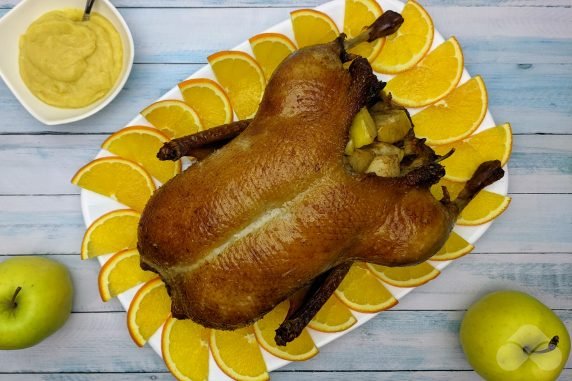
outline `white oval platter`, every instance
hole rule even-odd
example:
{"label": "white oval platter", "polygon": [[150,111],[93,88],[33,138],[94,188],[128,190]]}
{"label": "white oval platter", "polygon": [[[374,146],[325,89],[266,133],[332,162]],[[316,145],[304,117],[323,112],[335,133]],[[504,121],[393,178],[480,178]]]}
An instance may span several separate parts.
{"label": "white oval platter", "polygon": [[[81,206],[85,224],[89,226],[93,221],[102,215],[113,210],[126,208],[125,206],[115,201],[87,190],[81,190]],[[357,328],[377,315],[360,313],[351,311],[358,320],[356,324],[346,331],[335,333],[324,333],[307,328],[317,346],[321,347]],[[339,29],[343,31],[344,0],[334,0],[314,8],[329,15],[336,23]],[[490,226],[491,222],[474,227],[462,226],[455,226],[454,230],[466,240],[474,245]],[[278,358],[261,349],[269,371],[275,370],[288,364],[289,361]],[[284,21],[262,32],[271,32],[284,34],[295,41],[289,18]],[[209,380],[231,380],[218,367],[211,355],[209,366]],[[508,191],[508,170],[505,166],[505,177],[486,189],[499,194],[506,195]],[[391,10],[400,12],[405,4],[396,0],[377,0],[384,10]],[[207,64],[187,78],[205,78],[216,79],[209,65]],[[118,296],[126,311],[134,295],[141,286],[138,286]],[[415,288],[399,288],[384,284],[398,301]],[[153,335],[149,341],[150,346],[161,356],[161,329]],[[183,99],[176,85],[158,100],[169,99]],[[477,132],[496,125],[488,111]],[[144,125],[152,127],[141,115],[138,115],[125,126],[136,125]],[[249,42],[245,41],[233,49],[252,54]],[[431,50],[445,41],[436,29]],[[430,262],[433,266],[442,271],[451,261]],[[465,68],[460,84],[465,82],[471,77]],[[98,256],[101,266],[108,260],[111,255]],[[96,157],[113,156],[109,152],[102,150]],[[389,75],[378,74],[379,79],[386,80],[393,77]],[[422,109],[409,109],[410,113],[414,114]]]}

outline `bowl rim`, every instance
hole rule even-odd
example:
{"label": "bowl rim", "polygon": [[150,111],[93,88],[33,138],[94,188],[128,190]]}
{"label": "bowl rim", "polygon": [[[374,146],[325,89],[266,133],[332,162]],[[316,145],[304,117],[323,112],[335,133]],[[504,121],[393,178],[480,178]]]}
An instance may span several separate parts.
{"label": "bowl rim", "polygon": [[[107,94],[95,107],[91,108],[80,114],[69,117],[51,120],[47,120],[36,112],[35,108],[20,95],[13,86],[12,82],[0,67],[0,77],[17,100],[33,117],[45,125],[51,126],[67,124],[82,120],[91,116],[100,111],[113,101],[123,88],[129,77],[134,63],[134,43],[131,31],[124,18],[114,5],[108,0],[99,0],[99,3],[108,8],[111,13],[117,18],[119,24],[125,35],[128,46],[123,49],[124,53],[128,53],[125,69],[112,91]],[[14,12],[25,4],[36,0],[22,0],[0,18],[0,25],[12,16]],[[59,9],[54,6],[54,10]],[[117,26],[115,22],[113,26]]]}

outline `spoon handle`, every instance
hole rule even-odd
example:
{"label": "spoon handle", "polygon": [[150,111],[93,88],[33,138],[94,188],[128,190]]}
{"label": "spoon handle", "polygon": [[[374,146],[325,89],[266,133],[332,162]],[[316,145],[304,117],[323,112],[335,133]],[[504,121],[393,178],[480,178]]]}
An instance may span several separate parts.
{"label": "spoon handle", "polygon": [[95,2],[95,0],[87,0],[86,3],[82,20],[84,21],[88,21],[90,17],[90,15],[93,5]]}

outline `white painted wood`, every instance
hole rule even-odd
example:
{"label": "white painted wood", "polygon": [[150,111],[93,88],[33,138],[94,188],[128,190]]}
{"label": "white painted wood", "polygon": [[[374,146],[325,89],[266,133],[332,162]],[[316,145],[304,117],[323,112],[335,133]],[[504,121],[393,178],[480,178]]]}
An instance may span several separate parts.
{"label": "white painted wood", "polygon": [[81,214],[79,196],[60,196],[54,197],[44,196],[16,197],[0,197],[0,254],[20,254],[27,255],[52,253],[57,254],[75,254],[79,252],[81,242],[85,229]]}
{"label": "white painted wood", "polygon": [[514,136],[512,156],[509,162],[510,175],[509,193],[572,193],[572,135],[552,136],[544,135],[526,136]]}
{"label": "white painted wood", "polygon": [[[572,309],[572,253],[562,254],[509,254],[505,253],[489,254],[478,254],[474,253],[456,261],[438,277],[427,284],[417,288],[392,309],[397,310],[464,310],[477,298],[491,291],[501,289],[515,289],[532,294],[553,309]],[[81,260],[78,254],[70,255],[51,255],[49,256],[67,266],[71,273],[75,289],[75,294],[73,308],[73,312],[123,312],[123,309],[115,298],[106,303],[101,301],[97,288],[97,278],[100,268],[95,260]],[[0,262],[17,256],[0,256]]]}
{"label": "white painted wood", "polygon": [[400,302],[396,309],[409,310],[464,310],[473,302],[485,294],[496,290],[507,289],[519,290],[531,294],[538,298],[551,308],[558,309],[572,309],[572,253],[554,254],[509,254],[505,253],[493,254],[479,254],[473,253],[455,261],[448,267],[435,279],[427,284],[417,288]]}
{"label": "white painted wood", "polygon": [[[533,64],[525,58],[518,64],[470,64],[466,67],[472,75],[481,75],[485,82],[489,98],[489,109],[497,123],[511,122],[515,134],[531,133],[568,134],[572,133],[572,90],[572,65],[554,64],[555,65]],[[523,54],[525,49],[537,49],[533,46],[523,47]],[[569,44],[571,48],[570,54],[572,54],[572,44]]]}
{"label": "white painted wood", "polygon": [[99,151],[101,143],[105,140],[106,136],[102,135],[23,135],[21,136],[2,136],[0,143],[0,164],[5,157],[5,162],[0,165],[0,171],[8,181],[1,181],[0,186],[0,194],[79,194],[79,188],[71,184],[70,180],[79,169],[93,159]]}
{"label": "white painted wood", "polygon": [[[28,114],[7,88],[4,83],[0,81],[0,103],[2,107],[2,118],[0,118],[0,133],[58,133],[62,132],[73,133],[87,133],[114,132],[126,124],[141,110],[153,102],[171,88],[204,65],[183,64],[179,65],[139,65],[135,64],[130,77],[126,85],[115,100],[107,107],[97,114],[85,120],[70,125],[56,126],[45,126]],[[0,143],[4,139],[0,137]]]}
{"label": "white painted wood", "polygon": [[[444,35],[454,35],[460,38],[480,39],[490,43],[499,38],[536,38],[541,37],[545,39],[568,39],[572,37],[572,30],[566,26],[568,17],[572,11],[567,8],[551,7],[531,7],[509,8],[487,7],[439,7],[428,7],[430,15],[433,19],[438,30]],[[543,20],[544,17],[551,18],[550,22]],[[456,23],[462,22],[462,26]],[[471,17],[467,17],[470,12]]]}
{"label": "white painted wood", "polygon": [[[99,147],[106,137],[105,135],[9,135],[0,137],[0,172],[2,176],[0,183],[0,195],[61,194],[79,194],[80,189],[69,182],[78,169],[92,160],[99,151]],[[572,189],[572,136],[536,136],[514,136],[513,153],[509,163],[510,171],[510,193],[570,193]]]}
{"label": "white painted wood", "polygon": [[[513,195],[511,204],[505,213],[498,218],[483,238],[476,244],[476,252],[509,252],[513,253],[534,252],[570,252],[572,247],[572,236],[570,232],[572,228],[572,216],[569,212],[572,208],[572,197],[568,195],[546,195],[525,194],[521,195]],[[564,238],[565,235],[571,238]]]}
{"label": "white painted wood", "polygon": [[166,368],[161,358],[149,347],[141,348],[137,347],[130,337],[126,325],[126,313],[122,312],[115,313],[73,313],[62,329],[36,346],[20,351],[0,351],[0,371],[9,373],[14,372],[22,373],[39,371],[44,372],[152,372],[165,372]]}
{"label": "white painted wood", "polygon": [[[539,63],[570,62],[570,46],[566,44],[572,37],[568,22],[572,17],[572,8],[503,8],[481,7],[474,8],[456,7],[432,7],[430,11],[436,26],[444,36],[456,35],[465,51],[467,63],[494,62]],[[228,49],[270,26],[287,18],[291,9],[264,8],[254,11],[242,8],[225,9],[165,9],[158,13],[151,9],[123,9],[122,13],[131,27],[137,47],[136,62],[204,62],[207,55],[220,50]],[[542,43],[542,49],[538,51],[532,49],[535,43]],[[559,48],[552,50],[546,40],[550,40]],[[189,44],[189,36],[192,36],[193,45]]]}
{"label": "white painted wood", "polygon": [[[169,7],[179,8],[181,7],[192,8],[209,7],[207,8],[242,7],[314,7],[323,4],[324,0],[217,0],[117,0],[113,2],[116,6],[121,8],[140,7],[168,8]],[[546,7],[569,6],[568,0],[421,0],[422,5],[430,7],[433,6],[465,6],[469,7],[486,6],[509,7]],[[0,0],[0,8],[10,8],[17,4],[18,0]]]}
{"label": "white painted wood", "polygon": [[[0,254],[77,254],[85,230],[80,210],[79,195],[64,195],[62,196],[0,196]],[[572,208],[572,194],[514,194],[512,202],[507,211],[499,217],[483,237],[477,242],[476,253],[572,253],[572,216],[569,212]]]}
{"label": "white painted wood", "polygon": [[[515,133],[549,133],[553,134],[572,133],[572,91],[572,65],[566,64],[470,64],[466,67],[472,75],[480,74],[484,79],[489,93],[489,106],[494,118],[499,122],[511,121]],[[141,110],[179,82],[200,68],[203,64],[135,64],[127,85],[113,103],[96,115],[78,123],[70,125],[48,127],[41,124],[28,115],[1,81],[0,84],[0,101],[3,116],[0,120],[0,133],[93,133],[114,132],[123,126]]]}
{"label": "white painted wood", "polygon": [[[458,341],[458,330],[464,312],[456,311],[427,312],[417,311],[389,311],[370,321],[359,330],[354,331],[323,349],[320,355],[306,362],[292,364],[284,369],[289,370],[375,370],[379,369],[390,370],[408,370],[412,369],[429,370],[467,370],[471,369],[465,359]],[[558,315],[563,319],[568,328],[571,324],[571,311],[557,311]],[[359,352],[358,361],[355,356],[350,356],[351,351]],[[572,365],[569,359],[567,367]]]}
{"label": "white painted wood", "polygon": [[[349,380],[356,381],[399,381],[412,380],[435,381],[450,381],[453,379],[456,381],[479,381],[483,380],[473,371],[385,371],[381,372],[367,371],[362,372],[344,371],[340,372],[286,371],[279,370],[271,373],[271,380],[276,381],[292,380],[301,381],[345,381]],[[97,374],[73,373],[67,374],[13,374],[6,376],[6,380],[13,381],[91,381],[100,380],[101,376]],[[105,376],[115,381],[136,381],[143,380],[160,381],[173,380],[172,376],[167,373],[113,373]],[[559,379],[566,380],[572,378],[572,369],[565,369]]]}
{"label": "white painted wood", "polygon": [[[413,380],[436,381],[450,381],[452,376],[457,381],[478,381],[482,379],[475,373],[471,371],[456,371],[452,372],[436,371],[415,371],[375,372],[371,371],[361,372],[354,372],[350,371],[344,372],[299,372],[278,370],[270,374],[273,381],[289,380],[306,381],[345,381],[349,380],[356,381],[396,381]],[[12,374],[4,376],[7,381],[93,381],[100,380],[102,376],[98,374],[80,373],[52,374]],[[167,373],[113,373],[105,376],[114,381],[138,381],[143,380],[160,381],[173,380],[173,377]],[[572,370],[565,370],[562,377],[572,374]]]}
{"label": "white painted wood", "polygon": [[[572,133],[572,91],[572,65],[548,64],[491,64],[468,64],[467,69],[474,75],[481,74],[488,88],[490,109],[494,117],[499,122],[511,121],[515,133],[549,133],[553,134]],[[69,125],[49,127],[42,125],[26,113],[2,82],[0,85],[0,100],[3,118],[0,118],[0,133],[86,133],[111,133],[119,129],[143,108],[155,100],[169,89],[198,69],[203,64],[136,64],[127,85],[115,101],[108,107],[96,115],[83,121]]]}
{"label": "white painted wood", "polygon": [[[395,311],[384,312],[360,328],[322,348],[321,353],[306,362],[287,365],[283,370],[330,371],[382,370],[389,371],[423,370],[428,371],[451,370],[470,370],[458,342],[458,330],[463,311]],[[132,342],[125,327],[125,313],[74,313],[62,330],[38,345],[23,351],[5,351],[0,358],[0,369],[4,372],[15,372],[28,373],[36,371],[49,372],[165,372],[165,367],[161,360],[149,347],[139,348]],[[572,323],[572,311],[556,311],[569,328]],[[570,361],[566,367],[572,367]]]}
{"label": "white painted wood", "polygon": [[[477,252],[457,261],[435,280],[414,291],[395,308],[322,350],[322,354],[305,363],[291,365],[271,375],[274,380],[479,380],[464,359],[457,341],[457,331],[464,307],[487,291],[504,288],[520,289],[537,296],[563,317],[567,326],[572,328],[572,193],[572,139],[572,37],[570,0],[423,0],[443,35],[456,35],[462,44],[469,72],[482,75],[489,91],[491,113],[498,122],[510,121],[516,134],[561,134],[557,136],[516,135],[511,167],[510,191],[514,202],[477,244]],[[65,328],[35,348],[14,352],[0,352],[0,380],[97,380],[172,379],[159,358],[150,348],[137,349],[131,341],[125,326],[125,315],[116,301],[101,303],[95,284],[99,268],[95,261],[81,261],[77,253],[84,230],[77,192],[68,182],[80,163],[90,160],[107,134],[118,130],[137,112],[204,64],[209,53],[227,48],[287,17],[291,8],[317,6],[321,0],[114,0],[135,34],[138,63],[124,91],[106,110],[83,122],[68,126],[45,128],[30,117],[0,83],[0,261],[10,256],[28,254],[51,254],[70,268],[76,287],[74,313]],[[0,0],[0,8],[11,8],[18,0]],[[561,379],[572,379],[571,362]],[[46,133],[52,136],[24,136],[28,133]],[[59,132],[79,135],[58,137]],[[8,9],[0,9],[1,18]]]}
{"label": "white painted wood", "polygon": [[[438,29],[446,37],[453,35],[457,36],[464,50],[467,63],[491,63],[495,62],[518,63],[572,63],[570,41],[572,34],[568,22],[572,17],[572,8],[558,7],[452,7],[436,6],[428,8]],[[289,17],[289,12],[295,8],[231,8],[163,9],[159,12],[154,8],[127,8],[119,10],[132,30],[136,48],[135,63],[204,63],[208,55],[221,50],[229,49],[253,35]],[[0,10],[0,18],[9,10]]]}

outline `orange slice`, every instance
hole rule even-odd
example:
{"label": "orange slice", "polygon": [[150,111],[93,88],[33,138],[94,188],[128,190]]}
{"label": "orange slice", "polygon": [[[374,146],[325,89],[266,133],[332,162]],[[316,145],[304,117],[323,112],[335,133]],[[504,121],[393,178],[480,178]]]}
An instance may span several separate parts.
{"label": "orange slice", "polygon": [[350,308],[358,312],[371,313],[377,312],[388,309],[396,305],[399,302],[393,296],[376,277],[374,277],[363,263],[355,263],[352,267],[338,288],[335,292],[336,296],[345,304]]}
{"label": "orange slice", "polygon": [[394,74],[408,70],[414,67],[427,53],[432,45],[434,34],[434,27],[431,17],[421,5],[415,1],[408,1],[405,5],[401,14],[404,18],[404,22],[400,27],[397,32],[387,37],[384,45],[380,53],[375,59],[372,64],[373,70],[383,73]]}
{"label": "orange slice", "polygon": [[[457,220],[457,224],[472,226],[483,224],[496,218],[506,210],[511,201],[510,197],[501,195],[496,193],[485,190],[481,190],[461,212]],[[465,184],[442,179],[439,183],[431,187],[432,194],[438,199],[442,199],[442,186],[446,187],[452,200],[455,199],[463,188]]]}
{"label": "orange slice", "polygon": [[233,112],[230,101],[227,95],[219,84],[212,80],[204,78],[185,80],[178,85],[185,102],[198,113],[199,118],[204,129],[229,123],[233,121]]}
{"label": "orange slice", "polygon": [[254,56],[260,65],[264,73],[266,80],[269,80],[276,67],[287,57],[296,50],[294,43],[287,37],[281,34],[275,33],[261,33],[249,39],[250,45],[252,49]]}
{"label": "orange slice", "polygon": [[389,267],[372,264],[368,264],[369,269],[372,270],[375,275],[385,282],[397,287],[414,287],[422,285],[435,278],[441,273],[435,268],[427,262],[416,265],[403,267]]}
{"label": "orange slice", "polygon": [[483,81],[481,77],[477,76],[453,90],[449,95],[418,113],[412,116],[413,125],[415,126],[415,133],[417,137],[426,139],[427,144],[434,145],[446,144],[465,138],[473,133],[480,125],[486,114],[488,103],[487,92]]}
{"label": "orange slice", "polygon": [[463,55],[457,40],[453,37],[437,47],[427,55],[413,68],[397,75],[389,81],[384,89],[385,94],[391,93],[394,101],[406,107],[422,107],[433,103],[447,96],[458,84],[463,72]]}
{"label": "orange slice", "polygon": [[483,224],[491,221],[503,213],[508,207],[511,201],[510,197],[483,190],[466,206],[457,219],[457,224],[461,225],[474,226]]}
{"label": "orange slice", "polygon": [[451,232],[450,236],[444,245],[430,260],[441,261],[453,260],[461,257],[471,252],[475,247],[472,245],[455,232]]}
{"label": "orange slice", "polygon": [[334,21],[325,13],[311,9],[300,9],[290,13],[293,30],[296,41],[299,48],[329,42],[338,37],[339,33],[338,29]]}
{"label": "orange slice", "polygon": [[151,176],[141,166],[134,162],[129,160],[117,157],[107,157],[94,160],[83,167],[75,174],[71,181],[75,185],[113,199],[137,211],[141,212],[156,188]]}
{"label": "orange slice", "polygon": [[191,320],[178,320],[172,317],[167,320],[164,326],[162,334],[161,345],[163,358],[168,369],[179,381],[207,381],[209,374],[209,330],[196,323]]}
{"label": "orange slice", "polygon": [[332,295],[310,322],[308,326],[313,329],[323,332],[338,332],[346,330],[355,324],[357,320],[352,314],[350,310],[334,295]]}
{"label": "orange slice", "polygon": [[[363,29],[373,23],[378,17],[382,15],[383,11],[380,5],[374,0],[346,0],[345,4],[344,21],[344,32],[348,38],[355,37],[361,33]],[[351,53],[359,55],[367,59],[371,62],[376,58],[382,49],[385,38],[380,38],[372,42],[363,42],[348,51]]]}
{"label": "orange slice", "polygon": [[262,98],[265,86],[265,78],[262,70],[256,61],[249,55],[240,51],[222,51],[208,57],[208,60],[215,74],[218,81],[222,86],[228,95],[233,108],[240,120],[245,119],[252,118],[255,114]]}
{"label": "orange slice", "polygon": [[508,162],[512,149],[512,131],[509,123],[487,129],[479,133],[473,135],[463,140],[449,144],[436,146],[432,147],[438,155],[443,155],[455,148],[455,152],[448,158],[441,162],[446,170],[445,179],[460,182],[468,181],[481,163],[491,160],[500,160],[503,166]]}
{"label": "orange slice", "polygon": [[230,377],[236,380],[255,381],[263,381],[269,379],[266,365],[252,327],[250,326],[232,331],[211,330],[210,341],[210,345],[213,356],[220,369]]}
{"label": "orange slice", "polygon": [[104,302],[108,301],[112,298],[141,283],[147,282],[158,275],[150,271],[144,271],[140,266],[140,255],[136,249],[129,249],[118,252],[114,255],[104,264],[100,270],[98,280],[98,284],[101,297]]}
{"label": "orange slice", "polygon": [[170,315],[171,307],[171,300],[164,284],[160,278],[156,278],[144,284],[135,295],[129,307],[127,317],[127,323],[129,332],[133,340],[138,346],[142,347],[147,341],[164,323]]}
{"label": "orange slice", "polygon": [[202,125],[196,111],[184,102],[179,100],[163,100],[154,103],[141,111],[141,115],[147,119],[153,126],[159,129],[163,132],[170,138],[176,138],[193,134],[202,130]]}
{"label": "orange slice", "polygon": [[181,161],[161,161],[157,159],[156,154],[165,142],[169,141],[168,137],[155,128],[140,126],[134,126],[122,129],[107,138],[102,144],[102,148],[112,153],[122,157],[136,162],[144,167],[150,174],[161,182],[164,183],[177,174],[181,172]]}
{"label": "orange slice", "polygon": [[114,253],[126,249],[135,248],[137,243],[137,230],[140,217],[140,213],[129,209],[122,209],[113,211],[103,215],[93,222],[86,231],[82,240],[81,253],[81,259],[86,259],[105,254]]}
{"label": "orange slice", "polygon": [[318,350],[308,332],[305,329],[297,338],[290,342],[285,346],[278,346],[275,341],[275,331],[286,318],[289,308],[289,301],[285,301],[277,306],[270,312],[266,314],[263,318],[254,324],[254,330],[257,340],[263,348],[272,354],[280,358],[291,361],[304,361],[316,355]]}

